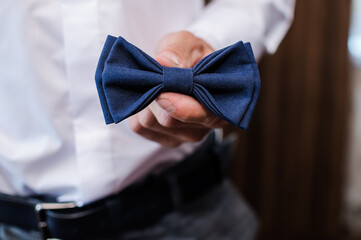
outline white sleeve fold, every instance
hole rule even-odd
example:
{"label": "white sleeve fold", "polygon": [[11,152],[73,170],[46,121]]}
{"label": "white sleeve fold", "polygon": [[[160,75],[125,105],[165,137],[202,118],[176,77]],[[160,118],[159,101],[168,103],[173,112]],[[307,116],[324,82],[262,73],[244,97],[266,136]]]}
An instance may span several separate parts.
{"label": "white sleeve fold", "polygon": [[208,42],[214,49],[219,49],[232,44],[240,40],[251,43],[256,59],[259,59],[263,52],[272,53],[276,51],[279,44],[288,30],[293,18],[295,0],[215,0],[208,4],[204,9],[200,16],[188,29],[192,33]]}

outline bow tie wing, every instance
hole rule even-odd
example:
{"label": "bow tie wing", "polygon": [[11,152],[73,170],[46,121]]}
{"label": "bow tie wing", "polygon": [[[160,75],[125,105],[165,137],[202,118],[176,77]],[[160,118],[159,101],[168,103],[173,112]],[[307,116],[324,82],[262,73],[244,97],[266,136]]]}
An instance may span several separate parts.
{"label": "bow tie wing", "polygon": [[96,83],[106,123],[117,123],[141,110],[151,103],[163,91],[177,92],[195,97],[210,110],[221,118],[226,120],[239,127],[246,129],[248,125],[256,103],[260,87],[259,74],[250,44],[237,43],[231,46],[213,53],[203,59],[192,69],[171,68],[163,67],[152,58],[142,51],[122,38],[117,38],[109,36],[104,46],[98,65],[96,73]]}
{"label": "bow tie wing", "polygon": [[153,101],[160,92],[162,88],[162,66],[145,53],[128,42],[121,37],[117,38],[108,36],[102,52],[100,58],[97,68],[95,78],[99,96],[105,119],[107,124],[115,122],[117,123],[141,110]]}
{"label": "bow tie wing", "polygon": [[235,44],[215,52],[202,59],[194,68],[194,88],[193,93],[195,97],[214,113],[221,118],[226,120],[239,127],[246,129],[248,125],[255,107],[260,89],[260,80],[256,62],[253,55],[251,47],[249,43],[243,44],[241,41]]}

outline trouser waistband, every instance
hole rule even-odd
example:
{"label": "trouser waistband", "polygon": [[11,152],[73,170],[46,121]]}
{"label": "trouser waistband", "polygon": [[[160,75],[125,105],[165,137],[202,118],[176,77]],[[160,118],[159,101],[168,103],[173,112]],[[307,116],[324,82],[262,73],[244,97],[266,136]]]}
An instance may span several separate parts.
{"label": "trouser waistband", "polygon": [[18,197],[0,194],[0,222],[28,229],[40,229],[45,238],[78,239],[91,238],[97,239],[117,234],[123,231],[128,231],[143,228],[154,223],[166,214],[198,199],[222,181],[225,176],[228,156],[231,145],[227,141],[223,144],[216,144],[213,132],[196,151],[179,163],[159,174],[149,176],[141,182],[128,187],[119,193],[82,207],[76,207],[74,203],[46,203],[34,198]]}

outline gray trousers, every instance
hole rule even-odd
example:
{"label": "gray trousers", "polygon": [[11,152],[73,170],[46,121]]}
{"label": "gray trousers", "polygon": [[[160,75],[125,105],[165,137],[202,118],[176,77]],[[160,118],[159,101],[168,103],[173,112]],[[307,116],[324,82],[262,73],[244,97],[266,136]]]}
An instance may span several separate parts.
{"label": "gray trousers", "polygon": [[[115,236],[114,239],[135,240],[234,240],[250,240],[255,238],[257,226],[257,221],[254,214],[229,181],[225,180],[222,184],[217,187],[197,201],[191,204],[186,206],[180,210],[169,214],[162,218],[162,220],[154,225],[140,230],[124,233],[119,236]],[[0,239],[5,240],[22,240],[41,239],[39,232],[33,231],[26,231],[16,227],[0,224]]]}

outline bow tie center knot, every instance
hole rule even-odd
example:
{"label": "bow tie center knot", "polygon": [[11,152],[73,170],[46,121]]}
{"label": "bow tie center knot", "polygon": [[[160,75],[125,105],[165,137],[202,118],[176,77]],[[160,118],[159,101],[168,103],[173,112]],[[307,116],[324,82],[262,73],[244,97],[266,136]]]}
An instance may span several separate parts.
{"label": "bow tie center knot", "polygon": [[188,95],[192,95],[191,94],[193,90],[193,72],[192,68],[177,68],[163,67],[163,92],[174,92]]}

